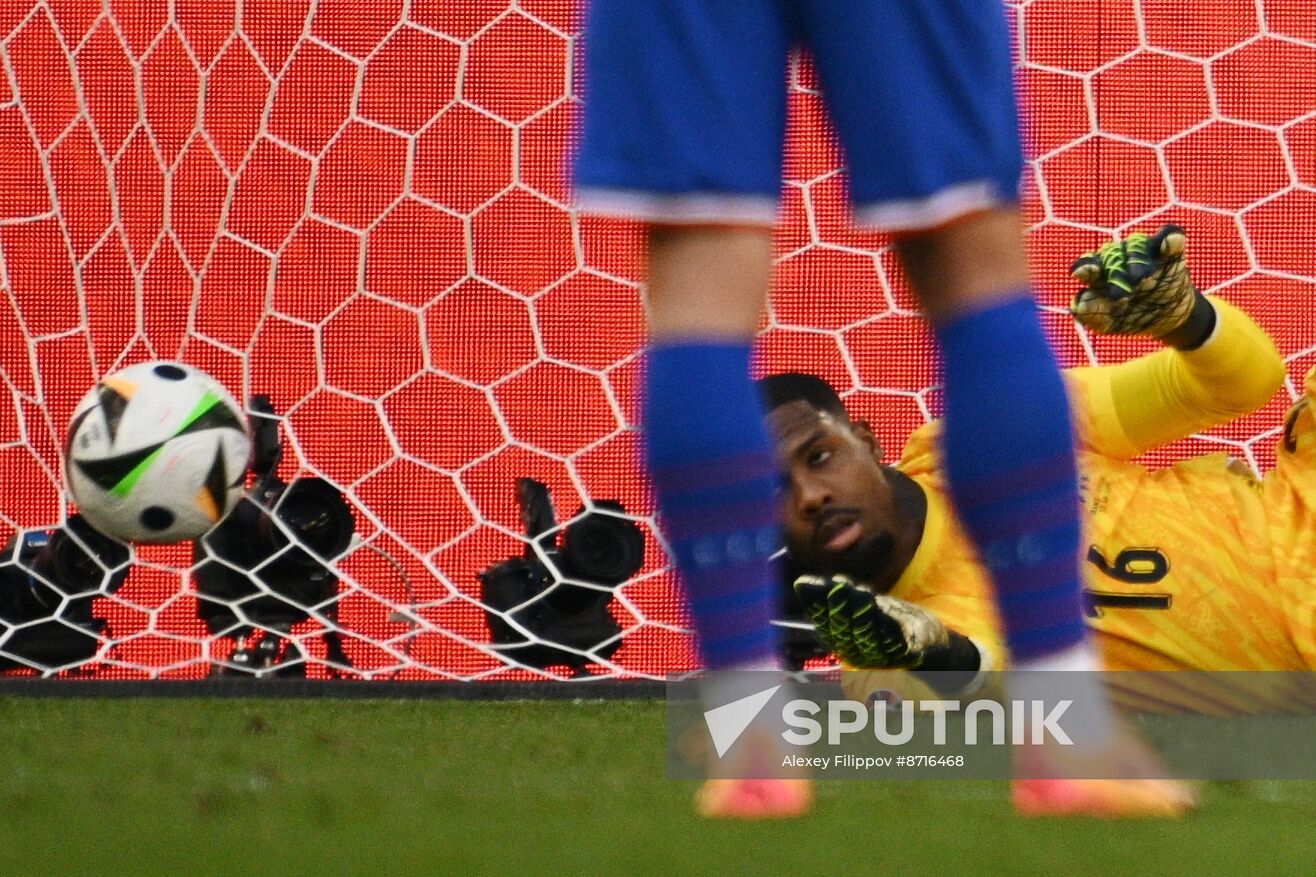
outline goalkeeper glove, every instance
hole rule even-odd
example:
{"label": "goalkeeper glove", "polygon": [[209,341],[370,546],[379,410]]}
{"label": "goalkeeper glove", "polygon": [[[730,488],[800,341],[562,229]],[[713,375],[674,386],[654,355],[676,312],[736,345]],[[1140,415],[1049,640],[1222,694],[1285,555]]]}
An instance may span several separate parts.
{"label": "goalkeeper glove", "polygon": [[1163,338],[1183,326],[1195,312],[1211,308],[1196,290],[1183,259],[1186,236],[1184,228],[1166,224],[1154,235],[1134,234],[1081,256],[1070,265],[1071,276],[1085,285],[1073,299],[1070,310],[1077,321],[1092,331],[1103,334],[1137,335]]}
{"label": "goalkeeper glove", "polygon": [[794,589],[823,642],[851,667],[864,669],[921,667],[929,651],[950,645],[950,633],[935,615],[911,603],[874,592],[844,575],[826,577],[803,575],[794,580]]}

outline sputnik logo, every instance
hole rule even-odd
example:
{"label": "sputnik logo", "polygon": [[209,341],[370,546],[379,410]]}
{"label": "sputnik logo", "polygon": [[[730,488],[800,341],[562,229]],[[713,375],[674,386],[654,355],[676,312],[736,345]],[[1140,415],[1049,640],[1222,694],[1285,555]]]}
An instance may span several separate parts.
{"label": "sputnik logo", "polygon": [[777,685],[763,691],[741,698],[703,713],[718,757],[721,758],[739,738],[781,687]]}

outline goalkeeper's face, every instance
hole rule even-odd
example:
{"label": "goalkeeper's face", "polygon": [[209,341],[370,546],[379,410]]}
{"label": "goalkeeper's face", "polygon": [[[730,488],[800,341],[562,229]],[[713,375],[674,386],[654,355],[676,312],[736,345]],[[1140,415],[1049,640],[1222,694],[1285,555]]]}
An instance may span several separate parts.
{"label": "goalkeeper's face", "polygon": [[880,446],[866,424],[817,409],[804,401],[794,401],[776,407],[768,418],[786,476],[787,493],[783,513],[788,548],[794,561],[811,572],[848,574],[869,582],[894,579],[896,563],[904,556],[895,490],[887,469],[880,464]]}

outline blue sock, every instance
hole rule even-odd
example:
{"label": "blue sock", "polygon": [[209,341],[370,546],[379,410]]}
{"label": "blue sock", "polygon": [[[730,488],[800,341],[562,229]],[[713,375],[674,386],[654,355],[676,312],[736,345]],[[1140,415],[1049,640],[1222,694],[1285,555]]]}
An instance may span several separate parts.
{"label": "blue sock", "polygon": [[749,377],[750,348],[749,344],[694,342],[656,345],[648,354],[646,379],[645,452],[656,492],[663,530],[675,555],[675,564],[688,598],[704,664],[711,669],[774,665],[778,659],[778,636],[768,622],[775,617],[779,598],[776,565],[768,559],[781,545],[776,491],[778,470],[760,399]]}
{"label": "blue sock", "polygon": [[1032,296],[1021,290],[1021,297],[959,318],[936,330],[944,363],[945,408],[943,450],[950,491],[958,513],[994,581],[1008,645],[1015,660],[1027,660],[1080,645],[1086,637],[1079,569],[1080,512],[1073,433],[1067,395],[1053,354],[1045,338]]}

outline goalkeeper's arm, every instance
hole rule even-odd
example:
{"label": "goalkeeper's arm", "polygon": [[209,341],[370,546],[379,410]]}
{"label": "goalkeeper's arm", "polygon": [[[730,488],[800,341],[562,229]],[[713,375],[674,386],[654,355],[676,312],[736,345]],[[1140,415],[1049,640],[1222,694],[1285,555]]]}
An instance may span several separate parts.
{"label": "goalkeeper's arm", "polygon": [[820,638],[850,669],[906,669],[929,675],[924,680],[940,691],[953,693],[964,689],[975,679],[985,663],[977,645],[967,637],[946,627],[935,614],[915,604],[875,592],[844,575],[823,576],[805,575],[795,579],[794,588]]}

